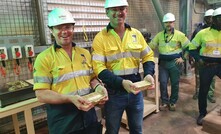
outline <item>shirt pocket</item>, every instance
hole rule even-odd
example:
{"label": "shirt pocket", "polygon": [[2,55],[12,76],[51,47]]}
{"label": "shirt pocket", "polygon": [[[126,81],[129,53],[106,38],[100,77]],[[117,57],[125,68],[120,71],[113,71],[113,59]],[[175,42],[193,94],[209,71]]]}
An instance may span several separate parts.
{"label": "shirt pocket", "polygon": [[113,55],[113,54],[118,52],[119,51],[118,47],[112,46],[113,47],[109,47],[105,49],[105,55],[108,56]]}
{"label": "shirt pocket", "polygon": [[63,66],[56,66],[56,67],[52,69],[52,73],[54,77],[57,77],[65,74],[67,71],[68,70],[67,67]]}
{"label": "shirt pocket", "polygon": [[140,44],[135,43],[137,44],[134,43],[128,43],[126,47],[126,50],[133,51],[141,51],[142,49],[142,45]]}

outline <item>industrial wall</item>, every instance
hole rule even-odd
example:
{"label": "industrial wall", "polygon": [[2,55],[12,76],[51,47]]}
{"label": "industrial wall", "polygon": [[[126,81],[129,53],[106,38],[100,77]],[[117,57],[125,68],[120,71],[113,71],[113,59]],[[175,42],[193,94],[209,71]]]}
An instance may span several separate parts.
{"label": "industrial wall", "polygon": [[[39,46],[46,45],[50,45],[53,41],[51,35],[47,26],[47,16],[50,11],[54,8],[59,7],[65,8],[71,11],[76,21],[74,42],[76,42],[79,46],[89,48],[91,44],[95,35],[109,23],[108,19],[106,16],[104,8],[104,0],[0,0],[0,47],[7,48],[8,58],[5,62],[6,76],[4,77],[0,73],[0,86],[7,82],[19,80],[25,80],[33,78],[32,73],[28,68],[29,58],[26,56],[24,48],[27,45]],[[128,0],[129,4],[129,8],[128,15],[126,22],[133,27],[138,29],[142,31],[146,31],[151,33],[153,38],[159,31],[163,29],[152,2],[152,0]],[[176,15],[176,23],[175,28],[179,30],[179,16],[180,12],[179,5],[180,0],[160,0],[161,5],[164,13],[170,12]],[[196,3],[195,9],[192,13],[192,28],[194,29],[195,24],[203,20],[204,5],[200,3]],[[16,64],[16,59],[14,59],[11,49],[14,46],[20,46],[21,48],[22,57],[18,59],[20,63],[21,70],[19,74],[15,73],[14,68]],[[4,127],[3,124],[10,122],[11,118],[0,119],[0,131]],[[33,111],[37,114],[43,110],[41,109],[37,109]],[[40,49],[36,50],[37,53],[42,51],[41,46]],[[31,58],[33,62],[37,54]],[[0,67],[3,67],[2,63],[0,63]],[[20,120],[22,120],[22,116],[21,114]],[[196,10],[197,12],[193,12]],[[4,60],[0,60],[1,62]]]}
{"label": "industrial wall", "polygon": [[[28,69],[28,59],[24,51],[24,47],[27,45],[39,46],[46,45],[50,45],[53,41],[51,35],[47,26],[47,16],[50,11],[54,8],[59,7],[65,8],[71,11],[76,21],[74,41],[81,47],[90,47],[94,37],[98,32],[108,24],[108,19],[106,16],[105,11],[103,7],[104,3],[104,0],[45,0],[0,0],[0,47],[6,47],[8,54],[8,58],[6,61],[6,77],[5,81],[0,81],[0,84],[10,81],[13,81],[23,79],[28,79],[32,78],[32,73]],[[129,4],[129,8],[128,15],[126,22],[132,26],[142,31],[146,31],[151,33],[153,37],[157,33],[162,30],[162,27],[159,19],[156,13],[156,11],[153,5],[152,0],[128,0]],[[160,0],[161,5],[164,13],[171,12],[175,14],[176,18],[176,29],[179,29],[179,16],[180,12],[179,5],[180,0]],[[13,58],[11,50],[12,46],[20,46],[22,51],[22,57],[19,59],[21,68],[21,72],[17,76],[14,71],[15,60]],[[192,28],[194,29],[195,24],[202,21],[202,14],[196,14],[193,9],[192,18]],[[197,3],[195,8],[199,13],[203,13],[205,9],[203,5]],[[36,52],[42,51],[42,49],[38,50],[36,48]]]}

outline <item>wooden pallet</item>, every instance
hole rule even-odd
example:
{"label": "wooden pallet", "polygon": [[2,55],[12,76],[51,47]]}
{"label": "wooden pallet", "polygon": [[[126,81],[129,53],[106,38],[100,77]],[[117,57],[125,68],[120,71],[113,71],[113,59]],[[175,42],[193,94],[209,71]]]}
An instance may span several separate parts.
{"label": "wooden pallet", "polygon": [[212,134],[220,134],[221,132],[221,106],[219,105],[218,105],[210,112],[209,112],[203,120],[203,128],[202,130]]}

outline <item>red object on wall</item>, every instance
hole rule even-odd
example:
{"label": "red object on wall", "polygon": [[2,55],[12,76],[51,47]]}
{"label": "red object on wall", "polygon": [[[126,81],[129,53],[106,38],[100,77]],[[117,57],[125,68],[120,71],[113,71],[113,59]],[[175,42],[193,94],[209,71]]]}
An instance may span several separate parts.
{"label": "red object on wall", "polygon": [[0,55],[1,59],[5,59],[6,57],[7,56],[3,53],[1,54]]}
{"label": "red object on wall", "polygon": [[28,52],[29,56],[33,56],[33,51],[31,50]]}
{"label": "red object on wall", "polygon": [[16,57],[20,57],[21,53],[19,52],[14,53],[16,54]]}

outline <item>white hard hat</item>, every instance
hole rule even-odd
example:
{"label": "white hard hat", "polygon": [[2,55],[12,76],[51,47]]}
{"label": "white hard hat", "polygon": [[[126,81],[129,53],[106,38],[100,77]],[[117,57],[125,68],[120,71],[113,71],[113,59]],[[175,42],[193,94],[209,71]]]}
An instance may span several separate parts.
{"label": "white hard hat", "polygon": [[221,15],[221,7],[220,7],[216,9],[215,9],[213,13],[213,16]]}
{"label": "white hard hat", "polygon": [[208,16],[213,16],[213,14],[214,10],[212,9],[210,9],[206,11],[204,15],[205,17]]}
{"label": "white hard hat", "polygon": [[75,21],[71,13],[68,11],[62,8],[56,8],[54,9],[49,13],[48,18],[48,26],[50,27],[59,25],[64,24],[71,23],[75,24]]}
{"label": "white hard hat", "polygon": [[163,22],[170,22],[175,21],[175,17],[174,14],[170,13],[166,13],[168,14],[165,14],[163,18]]}
{"label": "white hard hat", "polygon": [[107,9],[105,8],[115,7],[124,6],[128,6],[128,4],[127,0],[106,0],[105,3],[104,8]]}

